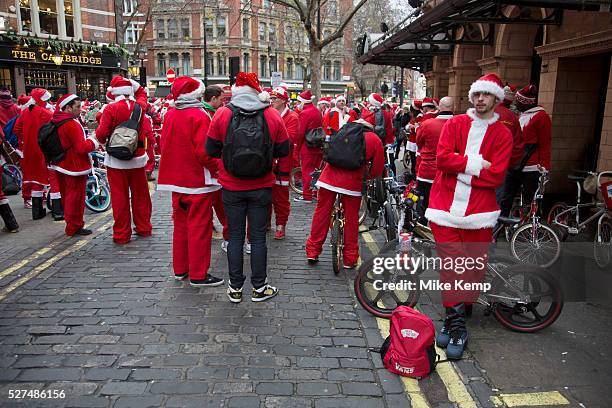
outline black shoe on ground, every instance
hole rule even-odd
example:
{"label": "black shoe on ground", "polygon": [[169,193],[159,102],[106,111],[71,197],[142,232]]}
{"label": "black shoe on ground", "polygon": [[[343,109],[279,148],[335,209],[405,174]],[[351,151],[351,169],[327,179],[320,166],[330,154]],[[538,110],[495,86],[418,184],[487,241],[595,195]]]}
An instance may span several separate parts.
{"label": "black shoe on ground", "polygon": [[178,281],[181,281],[187,278],[188,276],[188,272],[186,272],[182,274],[176,274],[174,275],[174,279]]}
{"label": "black shoe on ground", "polygon": [[75,232],[75,235],[84,236],[90,235],[92,234],[92,230],[86,229],[87,228],[82,228]]}
{"label": "black shoe on ground", "polygon": [[318,257],[314,257],[316,258],[308,258],[307,261],[308,259],[308,264],[313,265],[318,263],[319,261]]}
{"label": "black shoe on ground", "polygon": [[190,279],[190,285],[196,287],[213,287],[222,285],[224,282],[224,280],[220,278],[215,277],[212,275],[208,274],[208,275],[205,279],[201,279],[197,280]]}

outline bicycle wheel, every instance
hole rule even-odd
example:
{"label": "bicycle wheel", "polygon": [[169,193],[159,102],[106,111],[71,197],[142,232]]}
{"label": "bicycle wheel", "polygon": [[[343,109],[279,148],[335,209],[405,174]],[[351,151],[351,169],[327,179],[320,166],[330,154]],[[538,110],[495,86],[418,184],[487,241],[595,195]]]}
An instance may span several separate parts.
{"label": "bicycle wheel", "polygon": [[503,279],[497,275],[492,281],[488,298],[494,300],[492,306],[494,317],[505,327],[516,332],[532,333],[543,329],[551,325],[560,316],[563,306],[563,293],[557,280],[547,271],[534,265],[525,265],[517,264],[502,271]]}
{"label": "bicycle wheel", "polygon": [[386,238],[387,242],[394,241],[397,237],[397,220],[393,209],[391,203],[387,202],[384,207],[385,215],[385,228]]}
{"label": "bicycle wheel", "polygon": [[331,236],[330,240],[332,256],[332,264],[333,270],[335,275],[337,275],[343,270],[342,257],[343,237],[342,235],[343,231],[341,227],[341,221],[335,216],[331,228]]}
{"label": "bicycle wheel", "polygon": [[367,196],[363,194],[361,201],[359,211],[359,225],[363,224],[367,216],[367,207],[368,205],[367,200]]}
{"label": "bicycle wheel", "polygon": [[[399,269],[385,270],[381,273],[374,273],[374,263],[376,258],[387,256],[395,256],[397,244],[397,241],[393,241],[386,244],[377,256],[368,260],[361,265],[357,273],[354,284],[355,293],[358,301],[363,308],[374,316],[385,318],[390,318],[393,311],[400,306],[406,306],[413,307],[417,303],[420,293],[417,276],[413,274],[408,270]],[[392,291],[389,284],[396,284]],[[403,286],[397,285],[399,282]],[[380,286],[383,284],[388,284],[385,286]]]}
{"label": "bicycle wheel", "polygon": [[411,159],[409,150],[405,149],[403,158],[402,162],[405,170],[406,170],[410,171],[411,167]]}
{"label": "bicycle wheel", "polygon": [[96,182],[92,179],[87,181],[86,187],[86,191],[85,204],[91,211],[98,212],[104,212],[108,210],[111,205],[111,201],[110,192],[107,186],[103,183],[99,183],[99,191],[96,191]]}
{"label": "bicycle wheel", "polygon": [[598,230],[594,240],[594,256],[596,264],[603,269],[608,267],[612,261],[612,223],[607,219],[602,221],[598,228]]}
{"label": "bicycle wheel", "polygon": [[548,225],[541,223],[534,224],[530,222],[519,227],[512,236],[510,243],[510,248],[513,256],[521,262],[540,266],[546,268],[552,265],[559,259],[561,251],[560,239],[556,232]]}
{"label": "bicycle wheel", "polygon": [[561,213],[568,210],[569,206],[562,202],[558,202],[553,205],[549,211],[547,217],[547,224],[556,229],[562,241],[567,240],[568,232],[565,226],[572,226],[572,224],[575,224],[575,210],[565,212],[561,217],[556,217]]}
{"label": "bicycle wheel", "polygon": [[289,184],[292,190],[296,193],[300,195],[304,194],[303,193],[302,184],[302,172],[300,167],[296,167],[292,169],[290,173]]}

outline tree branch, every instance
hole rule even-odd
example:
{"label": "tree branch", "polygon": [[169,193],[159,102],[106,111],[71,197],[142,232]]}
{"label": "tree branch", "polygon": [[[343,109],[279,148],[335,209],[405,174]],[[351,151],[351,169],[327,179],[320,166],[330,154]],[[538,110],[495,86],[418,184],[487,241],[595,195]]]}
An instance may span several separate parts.
{"label": "tree branch", "polygon": [[343,20],[340,25],[332,35],[327,38],[323,39],[320,43],[321,48],[329,44],[335,40],[343,37],[344,30],[347,26],[353,17],[359,10],[368,0],[361,0],[349,13]]}

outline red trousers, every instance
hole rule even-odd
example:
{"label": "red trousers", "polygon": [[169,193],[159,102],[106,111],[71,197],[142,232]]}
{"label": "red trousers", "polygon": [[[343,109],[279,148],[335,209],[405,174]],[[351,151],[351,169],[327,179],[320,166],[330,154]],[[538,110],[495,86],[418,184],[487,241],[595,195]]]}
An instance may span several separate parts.
{"label": "red trousers", "polygon": [[65,232],[67,236],[72,236],[79,230],[84,227],[85,192],[88,175],[76,176],[66,175],[57,171],[56,174],[61,194],[61,200],[64,211],[64,218],[66,223]]}
{"label": "red trousers", "polygon": [[211,257],[212,223],[212,208],[213,194],[187,194],[172,192],[172,201],[174,228],[173,237],[173,267],[175,275],[181,275],[188,271],[190,279],[194,280],[205,279],[209,270]]}
{"label": "red trousers", "polygon": [[148,172],[152,173],[155,169],[155,148],[154,144],[150,144],[147,146],[147,150],[146,152],[148,156],[148,160],[145,166],[145,171]]}
{"label": "red trousers", "polygon": [[30,200],[32,197],[32,184],[30,183],[23,183],[22,186],[22,195],[24,202]]}
{"label": "red trousers", "polygon": [[[217,191],[209,194],[213,197],[212,200],[212,205],[219,221],[223,227],[223,238],[225,241],[229,241],[229,230],[224,208],[222,198],[222,191],[221,189]],[[211,220],[212,223],[212,217]]]}
{"label": "red trousers", "polygon": [[[23,196],[24,200],[29,199],[32,197],[44,197],[45,186],[33,182],[23,183],[24,189]],[[48,169],[48,179],[50,187],[49,192],[51,199],[56,199],[61,198],[61,194],[56,171]],[[27,194],[25,191],[27,188]]]}
{"label": "red trousers", "polygon": [[482,283],[486,270],[487,253],[492,237],[492,228],[470,230],[441,226],[430,221],[430,227],[435,238],[437,255],[442,261],[442,268],[440,272],[440,283],[451,283],[452,290],[442,290],[442,301],[444,307],[452,307],[459,303],[474,303],[478,298],[479,290],[464,290],[465,285],[455,286],[456,283]]}
{"label": "red trousers", "polygon": [[113,212],[114,223],[113,228],[113,239],[116,243],[123,244],[129,242],[131,238],[131,225],[132,211],[137,234],[143,236],[150,236],[152,231],[151,219],[152,205],[145,172],[144,168],[124,169],[107,168],[107,174],[110,188]]}
{"label": "red trousers", "polygon": [[322,153],[318,154],[307,153],[301,155],[302,184],[303,190],[303,196],[305,200],[312,200],[313,193],[310,187],[311,182],[312,178],[311,174],[320,166],[322,159]]}
{"label": "red trousers", "polygon": [[[320,187],[319,191],[317,204],[313,216],[310,235],[307,240],[306,247],[307,257],[312,258],[317,257],[322,251],[322,247],[326,239],[327,233],[330,226],[330,220],[337,193]],[[358,234],[359,226],[359,209],[361,202],[361,197],[354,196],[342,195],[342,203],[344,210],[345,219],[344,232],[344,247],[343,256],[345,265],[355,264],[358,260],[359,256]]]}
{"label": "red trousers", "polygon": [[272,206],[270,206],[270,212],[269,219],[271,219],[272,211],[274,211],[275,215],[275,222],[277,226],[279,225],[286,226],[289,217],[290,211],[289,191],[289,187],[275,184],[272,188]]}

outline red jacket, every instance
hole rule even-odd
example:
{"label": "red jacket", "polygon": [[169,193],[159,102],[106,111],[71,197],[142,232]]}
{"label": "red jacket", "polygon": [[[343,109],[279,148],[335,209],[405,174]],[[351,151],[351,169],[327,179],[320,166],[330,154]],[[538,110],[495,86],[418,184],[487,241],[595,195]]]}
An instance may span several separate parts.
{"label": "red jacket", "polygon": [[141,168],[145,166],[148,160],[146,149],[146,143],[147,135],[151,131],[151,122],[145,118],[145,112],[147,105],[147,97],[145,92],[141,86],[135,93],[136,101],[127,99],[122,96],[118,96],[113,103],[108,104],[103,110],[99,125],[96,130],[96,137],[100,144],[105,145],[109,136],[118,125],[130,119],[135,103],[138,103],[141,107],[141,118],[139,131],[138,146],[133,159],[128,160],[123,160],[117,159],[107,154],[105,158],[105,165],[112,168],[119,169],[126,169]]}
{"label": "red jacket", "polygon": [[306,132],[312,129],[323,127],[321,113],[312,103],[304,104],[304,108],[299,115],[299,131],[297,135],[297,144],[300,155],[321,155],[322,153],[321,148],[307,148],[305,141],[305,136]]}
{"label": "red jacket", "polygon": [[[61,125],[58,130],[58,135],[60,139],[62,146],[66,152],[64,160],[54,165],[48,166],[52,169],[67,175],[74,176],[81,176],[89,174],[92,169],[92,162],[89,153],[95,150],[99,147],[99,143],[94,139],[86,139],[85,132],[80,122],[76,118]],[[54,118],[54,122],[59,121]]]}
{"label": "red jacket", "polygon": [[520,161],[523,155],[524,147],[522,132],[519,120],[516,114],[502,104],[499,104],[494,111],[500,115],[500,122],[504,124],[510,131],[513,136],[513,145],[512,154],[510,162],[510,168],[516,166]]}
{"label": "red jacket", "polygon": [[343,112],[336,108],[334,108],[327,111],[323,117],[323,129],[327,135],[331,135],[333,130],[337,132],[345,124],[351,122],[358,119],[356,113],[352,110],[345,108]]}
{"label": "red jacket", "polygon": [[365,174],[368,163],[364,164],[362,168],[355,170],[348,170],[339,168],[326,164],[317,182],[317,187],[322,188],[339,193],[352,196],[361,196],[364,177],[373,178],[381,176],[384,169],[384,164],[385,158],[383,145],[377,134],[371,131],[365,131],[364,134],[366,145],[366,161],[371,163],[369,174]]}
{"label": "red jacket", "polygon": [[[495,114],[491,120],[481,120],[476,116],[473,109],[469,109],[467,114],[456,116],[448,120],[442,130],[437,149],[437,174],[431,190],[429,205],[425,215],[428,220],[442,226],[470,230],[474,229],[491,228],[495,225],[500,212],[496,200],[495,190],[503,183],[510,159],[512,147],[512,134],[499,120],[499,115]],[[483,167],[483,158],[492,164],[488,170]]]}
{"label": "red jacket", "polygon": [[193,107],[184,109],[173,109],[166,114],[160,142],[162,154],[159,169],[157,190],[161,190],[187,194],[200,194],[213,192],[219,190],[221,186],[214,177],[218,171],[218,160],[207,155],[205,151],[205,145],[211,119],[203,109]]}
{"label": "red jacket", "polygon": [[542,107],[535,107],[524,112],[520,115],[519,120],[522,129],[523,137],[523,141],[525,145],[536,144],[536,149],[530,157],[523,171],[525,172],[538,171],[537,166],[538,164],[550,171],[551,165],[552,124],[550,117]]}
{"label": "red jacket", "polygon": [[14,103],[13,102],[10,106],[6,107],[2,105],[0,105],[0,127],[4,127],[11,119],[18,115],[21,111],[18,106]]}
{"label": "red jacket", "polygon": [[23,171],[23,182],[44,185],[48,185],[48,171],[46,161],[38,143],[38,131],[43,124],[50,122],[52,116],[52,112],[46,108],[38,105],[33,105],[23,110],[16,122],[14,128],[14,132],[19,138],[23,153],[23,158],[20,163]]}
{"label": "red jacket", "polygon": [[385,128],[386,136],[384,142],[385,145],[393,144],[395,141],[395,129],[393,126],[393,114],[391,111],[383,110],[384,117],[385,123]]}
{"label": "red jacket", "polygon": [[416,142],[420,156],[419,166],[417,170],[417,179],[426,182],[432,183],[435,178],[437,169],[436,162],[436,155],[438,142],[442,129],[448,120],[454,116],[449,112],[445,112],[445,115],[438,115],[436,119],[429,120],[424,123],[417,129]]}
{"label": "red jacket", "polygon": [[289,154],[285,157],[275,159],[273,169],[276,179],[275,184],[285,186],[289,186],[289,176],[292,169],[293,160],[292,156],[292,152],[294,148],[294,140],[296,140],[299,129],[299,119],[298,114],[289,110],[288,106],[281,114],[289,139]]}
{"label": "red jacket", "polygon": [[[206,143],[206,151],[210,156],[219,158],[221,156],[226,135],[229,124],[232,117],[232,112],[230,108],[224,106],[217,110],[211,122]],[[265,109],[264,113],[264,117],[267,123],[269,134],[273,144],[273,157],[284,157],[288,155],[289,151],[289,141],[286,129],[280,114],[274,109],[270,107]],[[255,179],[249,180],[237,178],[227,172],[224,167],[221,160],[219,172],[219,182],[225,189],[233,191],[246,191],[272,187],[275,182],[275,177],[272,171],[265,176]]]}

